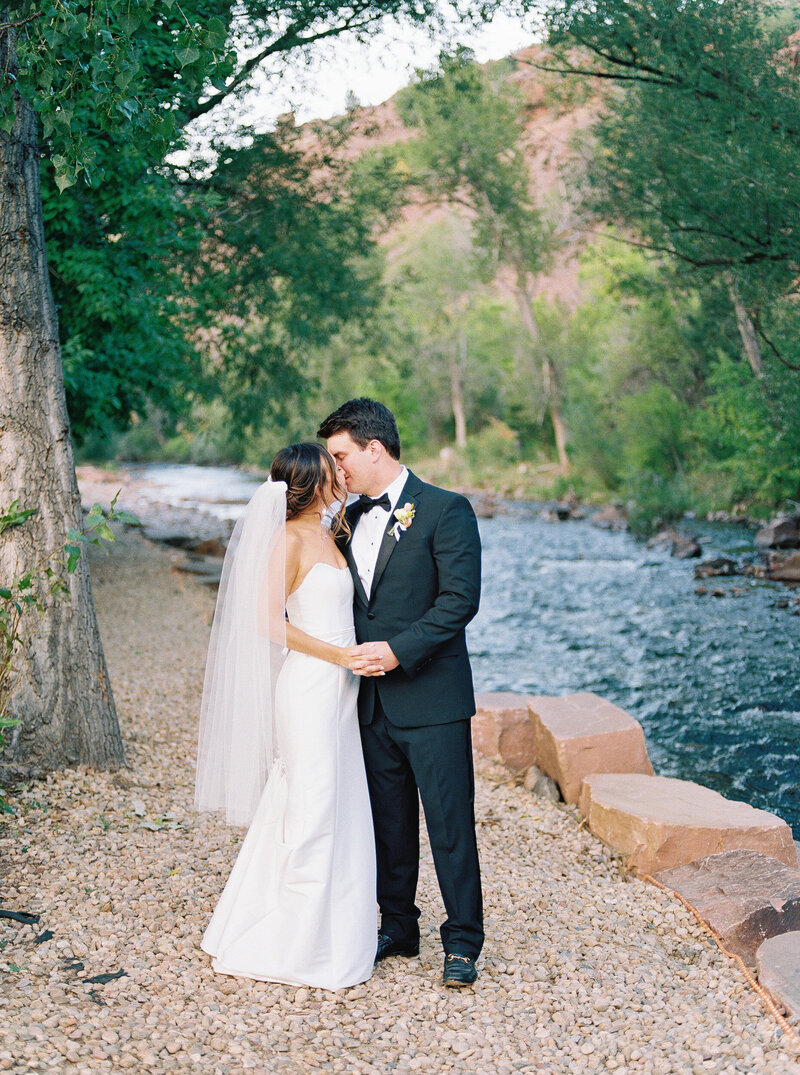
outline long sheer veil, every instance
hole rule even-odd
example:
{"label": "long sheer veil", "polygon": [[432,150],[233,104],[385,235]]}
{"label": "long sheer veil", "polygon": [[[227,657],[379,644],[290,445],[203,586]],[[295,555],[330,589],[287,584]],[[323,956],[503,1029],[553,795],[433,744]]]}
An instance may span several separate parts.
{"label": "long sheer veil", "polygon": [[286,483],[268,481],[259,487],[235,527],[224,560],[209,646],[201,708],[195,794],[196,810],[222,812],[229,824],[249,826],[277,752],[274,727],[274,687],[285,653],[285,545]]}

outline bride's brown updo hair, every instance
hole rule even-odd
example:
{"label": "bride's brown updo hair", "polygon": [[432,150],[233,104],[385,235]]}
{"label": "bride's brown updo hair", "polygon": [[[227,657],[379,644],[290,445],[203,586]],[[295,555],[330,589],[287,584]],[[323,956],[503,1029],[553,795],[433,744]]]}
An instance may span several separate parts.
{"label": "bride's brown updo hair", "polygon": [[331,523],[331,531],[334,536],[350,532],[345,517],[347,490],[337,474],[337,464],[326,448],[316,442],[304,442],[290,445],[282,449],[275,455],[270,468],[270,475],[273,481],[284,481],[287,486],[287,520],[295,519],[310,509],[315,503],[318,491],[330,485],[333,497],[340,502],[340,506]]}

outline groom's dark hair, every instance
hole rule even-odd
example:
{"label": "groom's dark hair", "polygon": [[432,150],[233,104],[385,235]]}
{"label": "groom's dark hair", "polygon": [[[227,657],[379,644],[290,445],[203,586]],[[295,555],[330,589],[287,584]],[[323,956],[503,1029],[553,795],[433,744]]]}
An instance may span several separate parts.
{"label": "groom's dark hair", "polygon": [[346,432],[359,447],[364,449],[371,440],[377,440],[383,445],[392,458],[399,460],[401,448],[398,428],[394,415],[384,404],[366,397],[362,397],[345,402],[321,423],[317,436],[327,438],[341,432]]}

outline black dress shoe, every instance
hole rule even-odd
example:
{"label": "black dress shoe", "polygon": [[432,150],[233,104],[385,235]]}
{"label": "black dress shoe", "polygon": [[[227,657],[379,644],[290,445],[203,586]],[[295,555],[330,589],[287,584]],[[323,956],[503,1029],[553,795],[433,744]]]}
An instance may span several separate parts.
{"label": "black dress shoe", "polygon": [[457,953],[447,953],[445,956],[443,978],[444,985],[449,987],[460,988],[473,984],[478,977],[474,959]]}
{"label": "black dress shoe", "polygon": [[415,942],[417,943],[396,941],[387,934],[379,933],[378,938],[377,950],[375,960],[376,963],[386,958],[393,956],[413,957],[419,955],[419,941]]}

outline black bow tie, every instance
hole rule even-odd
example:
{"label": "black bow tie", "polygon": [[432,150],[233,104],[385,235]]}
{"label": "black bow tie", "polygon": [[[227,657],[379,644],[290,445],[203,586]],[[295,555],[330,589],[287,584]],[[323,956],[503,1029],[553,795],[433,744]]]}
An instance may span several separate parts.
{"label": "black bow tie", "polygon": [[376,498],[372,498],[363,493],[359,498],[358,504],[360,512],[365,513],[376,507],[381,508],[387,512],[391,511],[391,502],[387,492]]}

